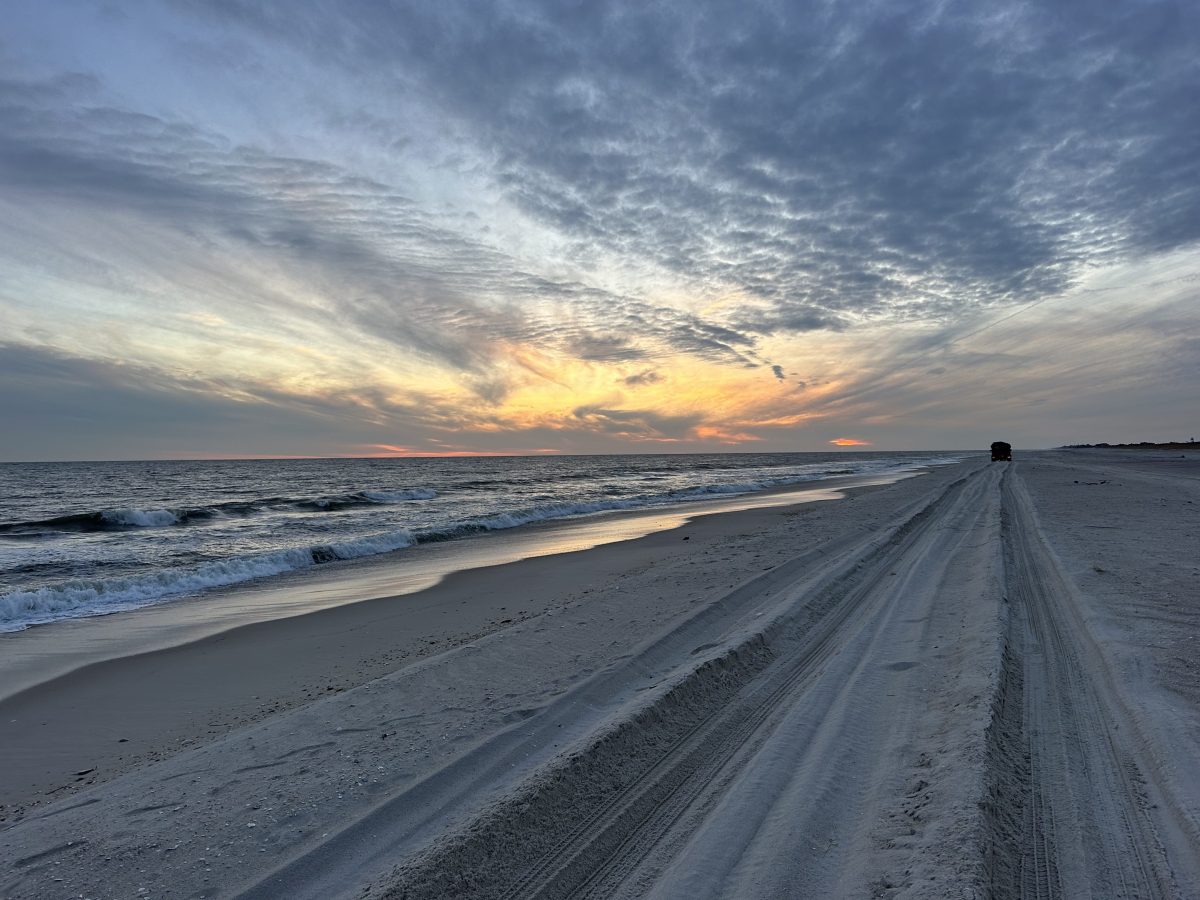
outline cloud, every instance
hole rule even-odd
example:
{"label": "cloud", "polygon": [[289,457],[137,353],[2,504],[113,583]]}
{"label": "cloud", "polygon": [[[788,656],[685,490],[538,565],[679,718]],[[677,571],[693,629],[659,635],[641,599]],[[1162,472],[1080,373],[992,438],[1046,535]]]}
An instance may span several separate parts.
{"label": "cloud", "polygon": [[[207,378],[134,364],[92,358],[32,345],[0,343],[0,404],[11,425],[0,438],[0,459],[145,458],[188,455],[337,455],[366,452],[375,445],[403,443],[418,452],[438,450],[444,436],[486,432],[491,423],[456,400],[409,390],[402,399],[372,386],[297,390],[247,378]],[[478,392],[489,403],[488,385],[481,385]]]}
{"label": "cloud", "polygon": [[741,310],[733,319],[739,327],[760,335],[797,334],[819,331],[829,331],[840,332],[849,327],[849,321],[844,316],[805,306],[794,308],[782,308],[762,305]]}
{"label": "cloud", "polygon": [[591,334],[580,334],[573,339],[570,346],[574,355],[580,359],[605,362],[635,360],[643,358],[646,354],[644,350],[632,345],[629,338],[615,335],[604,336]]}
{"label": "cloud", "polygon": [[[247,401],[214,384],[169,376],[143,368],[72,356],[30,346],[3,344],[0,348],[0,406],[11,426],[0,440],[0,459],[27,460],[86,458],[142,458],[218,451],[236,446],[240,453],[289,453],[288,447],[312,447],[311,435],[329,428],[331,411],[305,405],[288,408],[265,400]],[[339,425],[361,432],[362,424],[346,414]]]}
{"label": "cloud", "polygon": [[620,380],[626,385],[632,387],[655,384],[664,380],[663,376],[656,371],[652,370],[646,370],[626,377]]}
{"label": "cloud", "polygon": [[[823,372],[825,382],[806,393],[805,408],[812,419],[853,428],[870,423],[875,446],[948,447],[986,446],[993,433],[1027,447],[1101,440],[1100,434],[1118,434],[1122,440],[1142,440],[1138,435],[1170,431],[1194,389],[1184,371],[1200,363],[1195,335],[1200,322],[1194,255],[1185,252],[1093,277],[1070,294],[1038,306],[1017,317],[999,312],[937,327],[917,323],[847,335],[832,356],[844,362]],[[1120,288],[1111,292],[1105,281]]]}
{"label": "cloud", "polygon": [[[0,77],[0,184],[10,205],[11,228],[21,231],[20,216],[36,221],[48,211],[85,223],[72,255],[55,248],[56,275],[67,280],[94,279],[98,267],[124,263],[111,278],[164,281],[187,277],[186,291],[200,302],[275,308],[279,314],[323,327],[342,326],[451,369],[479,376],[488,374],[509,343],[532,343],[586,360],[610,362],[643,358],[652,348],[745,366],[757,366],[756,336],[682,310],[577,282],[538,275],[506,252],[460,230],[389,185],[333,164],[231,145],[221,136],[194,126],[103,104],[91,79],[32,81]],[[277,292],[281,273],[310,296],[307,302]],[[154,241],[170,251],[150,260],[136,244]],[[109,228],[95,229],[98,218],[109,220]]]}
{"label": "cloud", "polygon": [[841,447],[853,447],[870,446],[872,442],[860,439],[843,437],[830,440],[828,443]]}
{"label": "cloud", "polygon": [[637,441],[676,442],[694,436],[694,429],[703,422],[703,416],[696,414],[671,415],[652,410],[632,410],[608,408],[597,406],[582,406],[573,411],[574,418],[586,424],[589,429]]}
{"label": "cloud", "polygon": [[961,310],[1030,300],[1064,291],[1087,265],[1185,246],[1200,239],[1200,189],[1193,149],[1200,141],[1200,122],[1183,115],[1200,70],[1195,36],[1200,10],[1184,4],[1009,6],[1002,16],[984,2],[776,6],[771,4],[608,3],[585,10],[529,1],[487,6],[455,1],[398,13],[372,2],[333,6],[227,2],[211,13],[213,19],[297,49],[329,67],[373,77],[389,69],[403,85],[416,85],[481,146],[493,148],[495,182],[525,214],[574,241],[578,254],[634,256],[698,285],[735,287],[760,302],[737,317],[737,328],[754,334],[838,328],[862,319],[947,319]]}
{"label": "cloud", "polygon": [[[364,446],[619,449],[632,441],[777,440],[781,450],[818,420],[825,434],[870,427],[873,441],[957,441],[973,421],[1039,436],[1071,422],[1099,422],[1124,397],[1126,422],[1163,421],[1195,379],[1195,294],[1149,306],[1142,295],[1164,296],[1163,274],[1099,284],[1096,273],[1194,262],[1200,242],[1200,118],[1187,116],[1200,75],[1200,6],[1155,0],[1133,6],[905,2],[856,4],[541,2],[407,4],[176,0],[155,17],[97,15],[82,7],[71,35],[30,1],[13,18],[0,65],[0,329],[29,370],[11,369],[57,422],[44,433],[62,442],[111,430],[87,410],[106,411],[147,442],[177,402],[221,436],[241,421],[254,448],[309,430]],[[12,390],[4,394],[23,447],[46,417]],[[608,394],[658,383],[668,371],[673,391],[641,390],[634,410]],[[145,47],[132,60],[115,47]]]}

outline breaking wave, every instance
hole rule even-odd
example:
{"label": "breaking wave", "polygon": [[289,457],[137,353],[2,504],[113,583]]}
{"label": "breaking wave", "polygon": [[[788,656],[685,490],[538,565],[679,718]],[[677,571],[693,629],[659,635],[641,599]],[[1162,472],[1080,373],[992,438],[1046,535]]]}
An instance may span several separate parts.
{"label": "breaking wave", "polygon": [[[483,532],[508,529],[539,522],[604,512],[654,507],[717,495],[749,492],[771,486],[770,482],[757,481],[704,487],[631,498],[546,504],[466,520],[446,526],[415,531],[401,529],[343,542],[316,545],[212,561],[197,566],[166,569],[152,573],[117,577],[73,580],[33,590],[0,594],[0,631],[12,631],[61,619],[100,615],[156,604],[163,600],[336,561],[364,557],[402,549],[416,544],[443,541]],[[167,510],[111,510],[112,527],[155,527],[180,523],[177,515]],[[368,502],[400,502],[411,499],[425,499],[432,491],[377,492],[383,499]],[[808,481],[821,476],[814,475],[778,480],[782,482]]]}
{"label": "breaking wave", "polygon": [[67,515],[32,521],[0,524],[0,537],[34,537],[75,532],[119,531],[142,528],[156,528],[193,524],[224,517],[248,516],[273,511],[297,511],[320,512],[433,499],[438,493],[430,489],[418,488],[401,491],[366,490],[328,497],[306,498],[270,498],[254,502],[230,502],[197,507],[174,509],[153,509],[121,508]]}
{"label": "breaking wave", "polygon": [[297,509],[309,511],[333,511],[358,507],[431,499],[438,495],[435,491],[427,489],[416,489],[401,491],[362,491],[341,495],[286,502],[274,508],[291,506]]}
{"label": "breaking wave", "polygon": [[[640,482],[641,492],[620,497],[618,482],[598,480],[591,497],[557,500],[550,494],[512,506],[446,503],[414,507],[376,521],[374,532],[363,535],[357,530],[373,520],[333,516],[309,518],[308,513],[433,500],[438,492],[424,487],[401,490],[363,490],[330,496],[270,497],[185,508],[117,508],[0,525],[0,537],[21,538],[77,532],[173,528],[219,518],[255,516],[273,511],[285,513],[283,519],[264,523],[272,543],[250,553],[252,545],[204,544],[204,553],[185,561],[187,551],[179,551],[164,568],[120,574],[99,564],[85,574],[71,568],[75,561],[50,543],[46,555],[19,561],[6,571],[9,576],[21,574],[25,584],[0,596],[0,632],[21,630],[32,625],[122,611],[332,562],[389,553],[419,544],[605,512],[654,508],[823,480],[830,477],[886,470],[893,472],[952,461],[945,459],[904,459],[882,467],[877,460],[841,468],[817,468],[776,476],[756,471],[743,481],[671,488],[650,481],[657,473],[634,473],[627,483]],[[317,544],[314,532],[344,535],[345,540]],[[28,580],[45,577],[53,580],[34,586]],[[178,542],[164,535],[170,545]]]}
{"label": "breaking wave", "polygon": [[74,580],[30,591],[18,591],[0,595],[0,632],[18,631],[30,626],[63,619],[100,615],[147,606],[170,598],[284,573],[338,560],[347,560],[402,549],[416,542],[409,530],[400,529],[354,540],[217,560],[196,566],[121,577]]}

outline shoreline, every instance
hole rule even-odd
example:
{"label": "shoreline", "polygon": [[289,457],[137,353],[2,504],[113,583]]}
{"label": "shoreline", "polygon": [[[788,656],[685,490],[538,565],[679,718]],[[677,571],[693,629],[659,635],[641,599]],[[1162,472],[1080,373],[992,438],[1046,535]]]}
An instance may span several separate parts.
{"label": "shoreline", "polygon": [[[221,592],[217,604],[245,597],[247,618],[175,622],[178,613],[205,612],[161,606],[40,626],[0,637],[29,644],[24,671],[28,683],[13,691],[22,658],[10,653],[0,665],[8,687],[0,698],[0,745],[8,746],[8,767],[0,776],[0,824],[19,810],[104,781],[265,718],[341,692],[550,610],[572,593],[573,579],[600,586],[640,558],[653,558],[694,537],[675,536],[682,528],[717,534],[731,528],[754,528],[794,509],[871,492],[951,466],[884,475],[846,477],[649,511],[623,511],[484,534],[465,540],[397,551],[395,555],[339,563],[326,572],[303,572],[275,578],[268,585]],[[324,597],[325,605],[301,604],[285,614],[254,601],[293,590],[304,583]],[[73,631],[122,632],[99,645],[85,633],[82,648]],[[142,620],[166,618],[165,627],[138,627]],[[408,566],[424,550],[431,567]],[[524,593],[529,596],[517,605],[507,598]]]}
{"label": "shoreline", "polygon": [[677,529],[700,517],[737,511],[840,499],[845,491],[885,485],[927,473],[934,466],[899,472],[837,477],[658,507],[610,511],[492,531],[289,572],[211,590],[192,597],[171,598],[142,607],[33,625],[19,631],[0,633],[0,701],[84,667],[104,661],[178,647],[250,625],[306,615],[339,606],[420,593],[459,572],[502,565],[538,557],[559,555],[634,540],[659,531]]}
{"label": "shoreline", "polygon": [[[561,483],[535,467],[525,475],[482,469],[380,474],[361,465],[349,473],[305,470],[289,481],[280,470],[246,473],[264,482],[264,496],[248,499],[223,476],[198,470],[195,496],[173,487],[174,501],[151,490],[156,474],[131,484],[129,472],[94,473],[113,495],[80,489],[77,504],[37,505],[40,492],[57,497],[66,490],[61,478],[80,475],[68,469],[32,480],[30,495],[19,495],[0,529],[0,552],[7,574],[0,589],[0,633],[216,597],[265,584],[304,584],[303,577],[430,544],[465,541],[483,534],[615,513],[647,514],[706,505],[726,499],[837,483],[839,475],[867,477],[910,471],[957,457],[939,453],[896,453],[835,465],[829,454],[806,454],[775,465],[730,466],[697,459],[695,470],[662,469],[653,455],[614,469],[616,458],[606,457],[596,470],[562,472]],[[359,484],[397,479],[409,486],[414,480],[435,485],[388,490],[356,489]]]}

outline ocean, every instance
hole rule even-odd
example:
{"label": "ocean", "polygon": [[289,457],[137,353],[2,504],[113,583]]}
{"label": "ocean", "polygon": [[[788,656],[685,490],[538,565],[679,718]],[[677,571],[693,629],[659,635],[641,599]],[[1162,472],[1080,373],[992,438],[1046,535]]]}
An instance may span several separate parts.
{"label": "ocean", "polygon": [[402,566],[404,549],[421,543],[463,539],[479,533],[618,510],[651,509],[844,476],[890,473],[957,460],[960,455],[945,453],[838,453],[750,454],[105,462],[0,464],[0,633],[67,619],[108,614],[160,603],[183,602],[210,589],[266,578],[331,562],[392,553]]}

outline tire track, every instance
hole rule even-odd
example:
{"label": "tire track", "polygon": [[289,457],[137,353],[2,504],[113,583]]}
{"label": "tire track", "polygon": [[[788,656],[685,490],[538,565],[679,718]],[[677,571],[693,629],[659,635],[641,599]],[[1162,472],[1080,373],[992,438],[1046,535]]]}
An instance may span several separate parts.
{"label": "tire track", "polygon": [[[891,596],[881,586],[962,541],[965,527],[952,536],[953,523],[976,516],[982,497],[995,489],[996,469],[982,468],[957,481],[912,514],[883,541],[876,540],[847,555],[818,588],[796,599],[793,610],[721,657],[701,666],[645,715],[616,726],[617,733],[602,735],[583,752],[557,763],[557,771],[544,772],[484,814],[463,833],[450,837],[421,858],[402,866],[380,896],[414,898],[468,892],[475,897],[550,898],[608,895],[703,796],[711,803],[713,785],[729,783],[726,768],[736,756],[752,756],[757,734],[805,691],[810,680],[845,646],[849,634],[870,628],[872,613]],[[623,757],[632,741],[656,743],[647,725],[667,733],[652,759],[631,772],[636,755]],[[734,693],[710,691],[703,682],[727,674],[740,681]],[[708,696],[707,708],[690,708],[672,695],[681,690]],[[764,648],[771,653],[767,668],[742,665],[747,652],[759,659]],[[587,783],[595,773],[611,782],[598,796]],[[537,849],[530,858],[519,858],[530,846]]]}
{"label": "tire track", "polygon": [[[563,821],[552,829],[538,824],[522,833],[511,832],[502,841],[515,846],[513,866],[529,865],[578,820],[564,805],[586,812],[613,794],[613,787],[654,763],[663,750],[776,659],[762,635],[777,635],[785,625],[772,626],[788,608],[787,627],[804,633],[817,628],[838,602],[837,582],[852,577],[864,558],[882,551],[930,514],[928,509],[965,480],[961,473],[954,485],[941,482],[895,510],[888,523],[849,530],[819,545],[801,548],[795,557],[746,581],[678,623],[636,652],[580,683],[528,720],[498,733],[415,784],[393,794],[343,828],[241,888],[237,896],[249,899],[282,896],[326,897],[340,894],[342,884],[371,881],[373,895],[387,890],[388,875],[400,860],[420,861],[440,846],[444,836],[456,836],[462,853],[441,890],[427,895],[474,895],[452,874],[460,870],[473,880],[483,867],[507,868],[503,860],[491,859],[490,838],[468,842],[463,830],[505,831],[504,823],[484,825],[490,810],[516,791],[535,805],[525,815]],[[548,798],[538,798],[539,776],[556,785]],[[715,650],[751,634],[734,653]],[[488,882],[502,884],[513,875],[507,872]],[[570,751],[589,745],[596,753]],[[615,772],[602,771],[610,760]]]}
{"label": "tire track", "polygon": [[[580,887],[568,893],[538,893],[537,897],[607,898],[615,896],[640,897],[662,872],[662,860],[633,885],[632,877],[668,835],[676,848],[687,839],[687,835],[705,823],[726,793],[736,789],[737,777],[756,767],[767,743],[777,738],[778,720],[803,708],[815,716],[819,707],[807,696],[812,681],[824,672],[831,657],[849,652],[848,632],[858,629],[865,652],[850,668],[858,675],[864,667],[876,665],[885,649],[890,619],[913,610],[906,603],[908,590],[894,588],[899,576],[928,565],[941,574],[930,580],[930,595],[938,592],[946,563],[966,540],[984,495],[994,489],[994,479],[984,470],[939,510],[937,517],[882,559],[861,564],[871,572],[845,598],[847,609],[857,614],[841,623],[837,632],[823,646],[820,660],[809,666],[797,657],[794,671],[763,698],[767,684],[742,700],[751,708],[744,722],[710,751],[707,764],[697,772],[685,790],[677,791],[627,834],[617,853],[594,868]],[[855,708],[849,698],[857,679],[851,674],[832,707],[851,709],[844,717],[827,711],[812,744],[843,741],[845,728],[855,735],[870,734],[873,723],[869,712]],[[656,855],[670,860],[671,850]],[[924,580],[929,573],[923,570],[917,580]]]}
{"label": "tire track", "polygon": [[1077,591],[1061,570],[1048,546],[1015,463],[1002,479],[1002,529],[1009,610],[1004,680],[989,745],[992,766],[988,807],[992,845],[989,851],[991,897],[1048,900],[1071,897],[1164,898],[1180,896],[1148,795],[1153,766],[1137,752],[1136,730],[1115,698],[1102,654],[1091,640],[1078,607]]}

